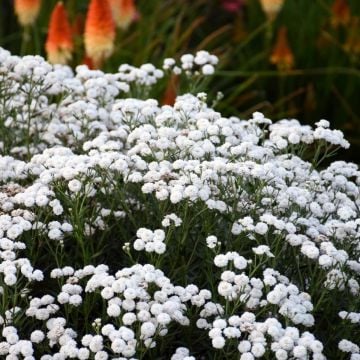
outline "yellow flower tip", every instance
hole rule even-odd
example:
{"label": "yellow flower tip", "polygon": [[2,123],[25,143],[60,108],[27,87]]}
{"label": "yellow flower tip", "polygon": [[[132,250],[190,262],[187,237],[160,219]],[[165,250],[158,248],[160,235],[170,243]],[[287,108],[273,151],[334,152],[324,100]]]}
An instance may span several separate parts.
{"label": "yellow flower tip", "polygon": [[49,24],[48,34],[45,46],[49,62],[54,63],[61,64],[65,64],[69,62],[72,57],[73,45],[71,28],[66,10],[62,2],[59,1],[52,12]]}
{"label": "yellow flower tip", "polygon": [[289,44],[287,36],[287,28],[283,26],[278,31],[276,43],[273,50],[270,58],[270,62],[278,67],[279,70],[282,71],[290,70],[294,65],[294,56]]}
{"label": "yellow flower tip", "polygon": [[84,40],[86,53],[92,60],[95,66],[98,66],[111,55],[114,49],[115,31],[115,26],[111,11],[110,5],[108,1],[100,0],[91,0],[86,18]]}
{"label": "yellow flower tip", "polygon": [[275,19],[278,14],[281,10],[284,4],[285,0],[260,0],[260,2],[262,9],[266,15],[268,19],[272,20]]}
{"label": "yellow flower tip", "polygon": [[41,6],[41,0],[15,0],[14,3],[14,7],[15,13],[21,26],[25,27],[28,26],[32,25],[36,20],[39,14]]}
{"label": "yellow flower tip", "polygon": [[110,4],[113,16],[116,26],[122,29],[127,29],[130,25],[135,19],[137,15],[137,12],[134,0],[109,0],[109,4]]}

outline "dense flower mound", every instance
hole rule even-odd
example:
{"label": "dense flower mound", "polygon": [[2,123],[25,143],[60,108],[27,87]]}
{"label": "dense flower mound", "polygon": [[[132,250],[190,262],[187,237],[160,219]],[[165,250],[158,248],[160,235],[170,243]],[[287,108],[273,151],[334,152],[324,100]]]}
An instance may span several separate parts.
{"label": "dense flower mound", "polygon": [[163,70],[148,64],[139,67],[121,65],[117,74],[107,74],[80,66],[75,71],[63,66],[51,66],[39,57],[15,57],[0,48],[0,335],[0,357],[8,360],[119,359],[238,359],[242,360],[265,359],[360,359],[360,242],[360,172],[357,165],[340,161],[331,163],[328,159],[338,148],[350,146],[340,131],[332,130],[328,122],[322,119],[313,127],[301,125],[297,120],[282,120],[274,124],[258,112],[249,120],[223,116],[208,105],[206,93],[178,95],[174,106],[161,105],[150,96],[157,94],[162,80],[176,74],[191,86],[213,73],[218,58],[205,52],[183,55],[178,66],[173,59],[165,59]]}

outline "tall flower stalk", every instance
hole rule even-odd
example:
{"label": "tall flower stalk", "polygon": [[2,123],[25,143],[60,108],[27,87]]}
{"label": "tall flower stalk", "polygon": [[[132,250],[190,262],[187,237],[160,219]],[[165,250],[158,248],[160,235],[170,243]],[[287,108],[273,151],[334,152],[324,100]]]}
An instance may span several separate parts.
{"label": "tall flower stalk", "polygon": [[100,67],[104,61],[113,54],[115,35],[115,25],[109,3],[103,0],[91,0],[88,10],[85,24],[84,41],[86,53],[92,60],[96,67]]}
{"label": "tall flower stalk", "polygon": [[51,15],[45,47],[47,54],[48,61],[54,64],[67,64],[71,60],[72,56],[73,46],[73,42],[71,28],[66,10],[64,6],[63,2],[58,2],[53,11]]}
{"label": "tall flower stalk", "polygon": [[41,6],[41,0],[14,0],[14,7],[18,20],[21,25],[21,26],[26,27],[34,24],[39,14]]}
{"label": "tall flower stalk", "polygon": [[109,0],[109,1],[116,26],[122,29],[127,29],[136,17],[137,13],[136,6],[134,0]]}

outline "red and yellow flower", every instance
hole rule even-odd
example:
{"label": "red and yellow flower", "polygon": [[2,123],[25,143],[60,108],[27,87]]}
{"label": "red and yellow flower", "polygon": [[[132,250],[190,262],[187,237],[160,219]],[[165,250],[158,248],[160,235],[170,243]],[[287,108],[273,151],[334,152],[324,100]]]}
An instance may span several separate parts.
{"label": "red and yellow flower", "polygon": [[347,1],[348,0],[335,0],[331,8],[332,12],[331,22],[332,26],[336,27],[339,25],[346,25],[350,22],[351,18],[351,13],[349,5]]}
{"label": "red and yellow flower", "polygon": [[62,2],[58,2],[55,7],[51,15],[48,32],[47,40],[45,46],[46,51],[49,62],[56,64],[66,64],[71,60],[73,48],[73,45],[71,29],[66,10]]}
{"label": "red and yellow flower", "polygon": [[273,50],[270,58],[270,62],[278,67],[279,71],[290,70],[294,65],[294,56],[292,51],[289,45],[287,34],[287,28],[283,25],[278,31],[276,43]]}
{"label": "red and yellow flower", "polygon": [[36,20],[40,11],[41,5],[41,0],[15,0],[14,3],[14,7],[19,23],[23,26],[29,26],[33,24]]}
{"label": "red and yellow flower", "polygon": [[281,10],[284,4],[285,0],[260,0],[260,3],[262,8],[268,19],[272,20],[276,18],[277,15]]}
{"label": "red and yellow flower", "polygon": [[92,60],[95,66],[99,67],[103,61],[111,55],[114,49],[115,31],[115,26],[110,6],[108,1],[100,0],[91,0],[86,18],[85,27],[84,40],[86,53]]}
{"label": "red and yellow flower", "polygon": [[129,26],[134,20],[136,18],[137,12],[134,0],[109,0],[114,20],[117,27],[124,29],[128,28]]}

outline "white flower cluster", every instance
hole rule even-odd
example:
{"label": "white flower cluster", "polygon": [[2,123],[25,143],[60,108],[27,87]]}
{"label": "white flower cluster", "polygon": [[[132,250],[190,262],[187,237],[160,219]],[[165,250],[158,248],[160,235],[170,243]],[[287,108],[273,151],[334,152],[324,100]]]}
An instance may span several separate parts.
{"label": "white flower cluster", "polygon": [[[120,355],[127,358],[133,356],[136,352],[139,340],[149,349],[156,345],[155,337],[160,336],[166,336],[168,328],[172,322],[177,322],[185,326],[189,324],[189,320],[184,313],[187,309],[186,302],[190,301],[194,304],[202,305],[209,297],[209,292],[199,291],[193,284],[185,288],[172,285],[169,279],[159,270],[150,265],[136,265],[131,268],[124,268],[116,273],[115,276],[109,275],[107,266],[103,265],[97,267],[89,266],[76,271],[68,267],[61,269],[54,269],[51,274],[54,278],[68,277],[68,281],[77,283],[81,280],[89,276],[85,286],[85,293],[98,292],[107,305],[107,314],[109,318],[109,322],[101,327],[101,335],[86,334],[81,341],[83,346],[89,349],[88,354],[95,353],[95,358],[102,359],[105,343],[109,344],[114,354]],[[69,294],[81,294],[82,288],[77,284],[66,283],[58,297],[59,303],[68,303],[74,306],[79,305],[71,301]],[[115,324],[120,319],[122,326],[116,330]],[[184,351],[180,349],[175,355],[184,355]],[[151,295],[149,291],[155,286],[157,290]]]}
{"label": "white flower cluster", "polygon": [[349,353],[351,354],[350,359],[351,360],[359,360],[360,358],[360,350],[359,346],[348,340],[344,339],[339,342],[338,347],[342,352]]}
{"label": "white flower cluster", "polygon": [[238,274],[229,270],[222,272],[220,281],[217,289],[219,294],[227,300],[245,304],[247,309],[256,309],[259,307],[264,307],[274,305],[278,307],[277,313],[290,320],[296,325],[301,324],[307,327],[314,326],[314,318],[310,313],[313,309],[310,295],[304,292],[300,292],[297,286],[291,284],[287,278],[274,270],[269,268],[264,270],[262,279],[254,277],[250,277],[244,272]]}
{"label": "white flower cluster", "polygon": [[31,299],[28,309],[26,311],[26,315],[30,317],[34,317],[38,320],[45,320],[49,319],[50,316],[54,314],[59,310],[59,305],[55,304],[54,303],[55,298],[49,295],[45,295],[41,298],[35,298]]}
{"label": "white flower cluster", "polygon": [[[0,342],[0,355],[4,356],[11,353],[11,357],[15,359],[16,358],[22,357],[25,359],[35,359],[33,356],[34,350],[31,342],[26,340],[20,340],[17,329],[12,326],[7,326],[2,329],[2,335],[6,340],[6,342]],[[6,358],[10,358],[8,355]]]}
{"label": "white flower cluster", "polygon": [[165,232],[160,229],[155,230],[154,232],[148,229],[144,228],[140,228],[137,232],[137,238],[134,243],[133,246],[135,250],[140,251],[144,250],[149,253],[154,252],[158,254],[163,254],[166,250],[166,244],[164,243],[165,237]]}
{"label": "white flower cluster", "polygon": [[229,252],[225,254],[220,254],[215,256],[214,261],[215,266],[220,267],[226,267],[230,261],[232,261],[235,268],[239,270],[244,270],[247,266],[248,262],[244,257],[240,255],[236,252]]}
{"label": "white flower cluster", "polygon": [[339,311],[339,315],[343,320],[347,320],[354,324],[360,323],[360,313],[354,312],[341,311],[340,313]]}
{"label": "white flower cluster", "polygon": [[189,349],[188,349],[184,347],[179,347],[179,349],[178,347],[173,355],[172,354],[171,360],[195,360],[195,357],[191,356],[190,357],[190,353]]}
{"label": "white flower cluster", "polygon": [[[239,360],[253,360],[257,358],[261,358],[266,352],[270,350],[274,359],[280,360],[293,359],[305,359],[311,357],[312,359],[321,360],[327,359],[323,354],[323,345],[309,332],[300,333],[298,329],[294,327],[289,327],[283,328],[280,322],[275,318],[269,318],[263,322],[257,322],[254,313],[244,312],[241,316],[233,315],[226,320],[221,318],[215,320],[212,325],[209,335],[212,341],[212,346],[216,349],[221,349],[226,345],[226,340],[231,341],[238,338],[238,344],[237,349],[240,354]],[[272,340],[270,347],[267,338]]]}
{"label": "white flower cluster", "polygon": [[157,83],[158,79],[161,79],[164,75],[163,71],[155,68],[154,64],[144,64],[137,68],[133,66],[126,64],[122,64],[119,68],[118,78],[122,81],[130,84],[134,83],[138,85],[151,86]]}
{"label": "white flower cluster", "polygon": [[317,128],[313,132],[310,126],[302,126],[295,120],[282,120],[277,123],[270,126],[271,132],[270,140],[272,140],[278,149],[284,149],[289,145],[310,144],[315,140],[323,140],[328,143],[336,146],[340,146],[346,148],[350,146],[349,142],[344,139],[343,133],[337,130],[333,130],[329,129],[330,124],[327,120],[322,120],[316,123]]}
{"label": "white flower cluster", "polygon": [[176,227],[177,227],[181,226],[182,222],[182,221],[176,214],[172,213],[173,214],[166,215],[163,220],[162,222],[162,226],[166,228],[167,227],[168,227],[172,224]]}
{"label": "white flower cluster", "polygon": [[174,58],[168,58],[164,60],[163,69],[167,71],[171,70],[175,75],[180,75],[183,71],[188,76],[192,76],[201,74],[205,76],[213,75],[215,71],[215,67],[218,63],[218,57],[206,51],[202,50],[195,53],[195,55],[191,54],[186,54],[182,55],[181,59],[181,64],[178,66]]}
{"label": "white flower cluster", "polygon": [[[131,94],[147,94],[164,73],[148,63],[138,69],[123,64],[117,74],[107,74],[80,66],[74,73],[69,68],[48,65],[41,57],[15,57],[0,48],[0,107],[1,133],[0,154],[0,304],[0,356],[6,360],[25,359],[57,360],[74,359],[117,360],[157,357],[164,348],[167,358],[192,360],[197,353],[181,334],[186,332],[197,337],[202,349],[208,346],[209,334],[212,346],[204,356],[229,358],[228,348],[242,360],[269,357],[279,360],[311,358],[321,360],[334,351],[351,353],[351,359],[358,359],[359,351],[351,337],[323,327],[318,315],[327,316],[340,315],[334,329],[346,319],[353,328],[359,325],[359,315],[356,311],[360,289],[360,172],[357,165],[339,161],[318,169],[317,163],[338,147],[349,147],[341,132],[329,129],[329,122],[321,120],[314,129],[295,120],[283,120],[274,124],[258,112],[249,120],[223,116],[207,105],[204,94],[178,96],[174,106],[160,106],[156,99],[123,98]],[[218,59],[203,50],[194,55],[184,55],[179,66],[171,59],[165,60],[164,69],[191,75],[212,74]],[[308,146],[318,151],[318,157],[311,162],[306,159]],[[326,346],[318,340],[330,336]]]}

